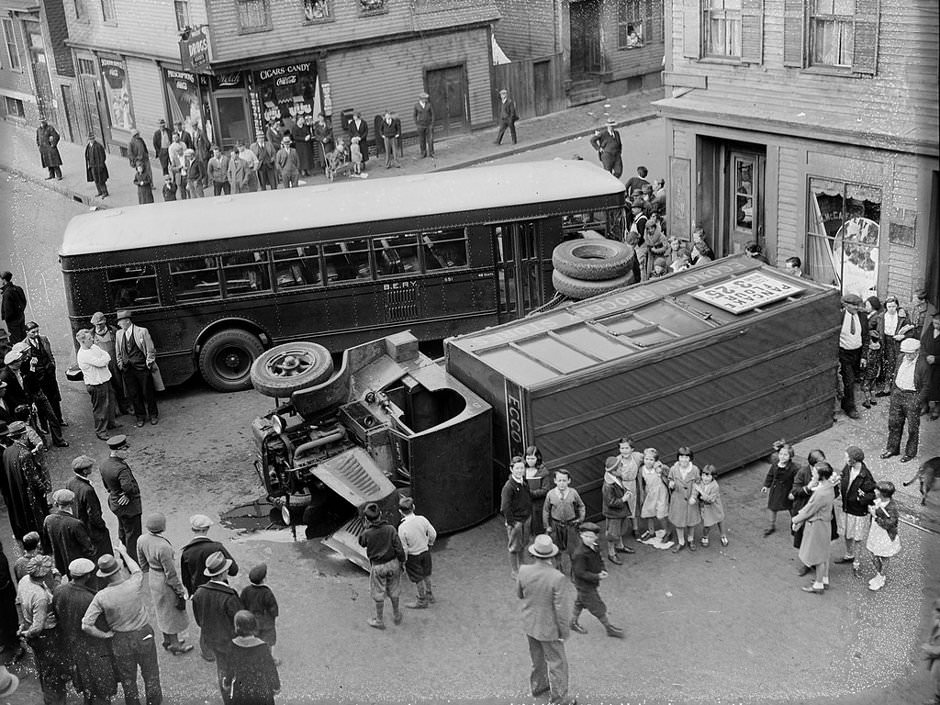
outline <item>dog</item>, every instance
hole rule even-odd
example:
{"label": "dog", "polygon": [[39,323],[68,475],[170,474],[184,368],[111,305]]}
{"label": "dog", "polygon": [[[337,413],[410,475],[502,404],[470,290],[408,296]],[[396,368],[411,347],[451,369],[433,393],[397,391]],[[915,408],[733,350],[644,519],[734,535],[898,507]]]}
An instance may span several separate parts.
{"label": "dog", "polygon": [[925,505],[927,496],[940,472],[940,456],[929,459],[922,464],[915,475],[909,481],[902,483],[905,487],[911,485],[914,481],[919,479],[920,483],[920,490],[922,497],[921,505]]}

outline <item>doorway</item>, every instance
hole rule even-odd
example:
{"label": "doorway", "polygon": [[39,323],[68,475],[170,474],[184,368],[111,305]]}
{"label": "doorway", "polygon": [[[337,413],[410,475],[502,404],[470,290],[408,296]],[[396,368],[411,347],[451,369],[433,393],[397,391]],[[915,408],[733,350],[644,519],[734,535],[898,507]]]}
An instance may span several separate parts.
{"label": "doorway", "polygon": [[216,90],[212,95],[214,109],[212,113],[214,117],[220,145],[224,149],[233,147],[237,141],[242,141],[246,146],[252,142],[252,133],[248,101],[243,90]]}
{"label": "doorway", "polygon": [[434,107],[435,129],[447,137],[453,132],[465,130],[469,123],[468,95],[465,66],[463,64],[426,71],[425,82],[431,103]]}
{"label": "doorway", "polygon": [[533,65],[533,81],[534,91],[535,113],[538,116],[547,114],[551,111],[552,89],[551,75],[552,65],[551,60],[536,61]]}
{"label": "doorway", "polygon": [[524,221],[496,225],[493,229],[497,279],[499,317],[501,322],[521,318],[544,303],[545,281],[545,264],[540,256],[542,249],[541,232],[537,221]]}
{"label": "doorway", "polygon": [[584,79],[601,70],[600,31],[600,9],[598,0],[584,0],[570,3],[569,17],[570,31],[570,75],[572,80]]}
{"label": "doorway", "polygon": [[[45,48],[40,26],[38,22],[30,21],[24,21],[24,28],[30,65],[33,76],[40,113],[52,123],[57,122],[54,110],[54,96],[48,70]],[[59,130],[63,127],[60,123]]]}
{"label": "doorway", "polygon": [[98,91],[99,83],[95,63],[92,59],[79,57],[77,62],[79,70],[79,80],[78,84],[81,107],[81,118],[83,122],[84,132],[94,133],[96,140],[107,148],[108,142],[105,138],[104,125],[101,109],[101,98]]}
{"label": "doorway", "polygon": [[746,245],[751,242],[757,242],[763,247],[763,209],[764,153],[755,151],[743,151],[728,149],[726,155],[723,208],[722,246],[723,252],[719,256],[743,252]]}

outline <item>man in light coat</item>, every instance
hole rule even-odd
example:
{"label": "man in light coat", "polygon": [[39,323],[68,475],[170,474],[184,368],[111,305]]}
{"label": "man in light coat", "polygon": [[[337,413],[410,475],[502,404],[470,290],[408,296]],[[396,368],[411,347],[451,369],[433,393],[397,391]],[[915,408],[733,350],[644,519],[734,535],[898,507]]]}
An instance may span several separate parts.
{"label": "man in light coat", "polygon": [[121,373],[127,395],[134,409],[137,427],[142,427],[149,415],[150,424],[157,425],[159,417],[155,395],[158,371],[156,367],[156,356],[155,347],[148,329],[133,324],[130,311],[120,310],[117,314],[118,331],[116,335],[115,346],[118,368]]}
{"label": "man in light coat", "polygon": [[224,154],[218,145],[212,145],[212,156],[208,161],[207,165],[208,177],[213,189],[213,195],[217,196],[223,193],[227,195],[231,193],[231,185],[229,179],[229,168],[230,164],[228,156]]}
{"label": "man in light coat", "polygon": [[275,165],[276,173],[282,188],[293,188],[297,187],[300,173],[300,161],[298,152],[292,145],[291,137],[287,135],[282,138],[281,146],[275,157]]}

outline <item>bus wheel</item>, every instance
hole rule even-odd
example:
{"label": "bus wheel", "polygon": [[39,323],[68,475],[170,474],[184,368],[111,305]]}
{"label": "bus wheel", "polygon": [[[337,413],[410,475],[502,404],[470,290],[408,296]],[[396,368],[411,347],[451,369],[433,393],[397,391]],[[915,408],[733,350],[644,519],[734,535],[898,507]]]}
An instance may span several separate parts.
{"label": "bus wheel", "polygon": [[326,348],[316,343],[299,341],[280,345],[262,353],[252,365],[250,375],[251,383],[257,391],[264,395],[279,398],[288,398],[293,392],[308,388],[324,382],[332,376],[334,369],[332,357]]}
{"label": "bus wheel", "polygon": [[565,275],[556,270],[552,274],[552,283],[557,292],[573,299],[583,299],[609,292],[615,289],[634,283],[634,276],[632,271],[625,275],[614,279],[599,281],[588,281],[576,279]]}
{"label": "bus wheel", "polygon": [[258,337],[246,331],[238,329],[228,329],[215,334],[208,339],[201,349],[199,357],[199,365],[202,376],[213,389],[224,392],[244,390],[251,387],[250,370],[255,359],[264,352],[264,347]]}
{"label": "bus wheel", "polygon": [[624,243],[611,240],[589,239],[591,240],[577,239],[564,242],[555,247],[552,254],[552,264],[556,271],[574,279],[594,281],[611,279],[625,275],[632,268],[633,248]]}

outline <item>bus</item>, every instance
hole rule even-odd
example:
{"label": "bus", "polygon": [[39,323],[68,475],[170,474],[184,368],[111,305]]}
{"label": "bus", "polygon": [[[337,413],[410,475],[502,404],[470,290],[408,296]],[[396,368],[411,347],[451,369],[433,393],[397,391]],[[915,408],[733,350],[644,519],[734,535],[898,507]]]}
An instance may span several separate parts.
{"label": "bus", "polygon": [[88,326],[92,313],[131,310],[135,322],[151,330],[163,379],[169,385],[182,383],[197,372],[217,391],[249,389],[251,364],[268,346],[289,341],[317,342],[333,353],[408,328],[421,341],[438,341],[527,315],[552,299],[551,254],[558,243],[587,231],[614,238],[623,237],[624,184],[596,166],[580,161],[553,160],[323,185],[101,210],[72,218],[65,231],[60,256],[72,331]]}

